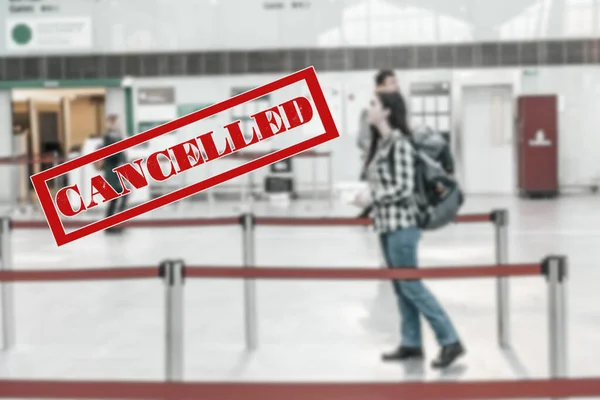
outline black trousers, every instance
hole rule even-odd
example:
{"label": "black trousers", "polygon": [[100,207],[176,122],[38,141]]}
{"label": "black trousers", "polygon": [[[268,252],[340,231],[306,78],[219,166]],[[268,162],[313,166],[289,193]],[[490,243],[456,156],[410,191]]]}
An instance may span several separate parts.
{"label": "black trousers", "polygon": [[[127,203],[127,194],[110,201],[107,206],[106,213],[107,218],[125,210]],[[105,165],[104,177],[106,181],[113,189],[116,193],[121,193],[123,190],[119,177],[113,172],[109,166]]]}
{"label": "black trousers", "polygon": [[110,201],[108,204],[106,212],[106,217],[109,217],[125,210],[127,202],[127,196],[123,196]]}

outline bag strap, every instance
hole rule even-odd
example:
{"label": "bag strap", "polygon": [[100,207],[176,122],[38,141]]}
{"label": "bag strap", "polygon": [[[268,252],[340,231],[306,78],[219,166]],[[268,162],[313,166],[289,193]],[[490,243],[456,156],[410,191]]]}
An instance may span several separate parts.
{"label": "bag strap", "polygon": [[397,144],[395,139],[390,146],[387,156],[388,167],[391,175],[392,180],[396,180],[396,168],[395,151],[395,147]]}

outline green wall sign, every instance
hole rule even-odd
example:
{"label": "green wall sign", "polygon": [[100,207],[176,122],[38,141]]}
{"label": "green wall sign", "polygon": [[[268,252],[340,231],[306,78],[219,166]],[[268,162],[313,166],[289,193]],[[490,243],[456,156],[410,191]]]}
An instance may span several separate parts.
{"label": "green wall sign", "polygon": [[[177,107],[177,111],[178,117],[182,117],[189,114],[194,112],[205,108],[212,105],[214,103],[190,103],[188,104],[179,104]],[[209,118],[215,117],[214,116],[214,115],[210,117]]]}
{"label": "green wall sign", "polygon": [[[137,133],[141,133],[153,128],[164,124],[170,122],[169,120],[164,120],[166,121],[144,121],[138,122],[137,131]],[[172,134],[176,132],[177,131],[173,131],[168,134]]]}

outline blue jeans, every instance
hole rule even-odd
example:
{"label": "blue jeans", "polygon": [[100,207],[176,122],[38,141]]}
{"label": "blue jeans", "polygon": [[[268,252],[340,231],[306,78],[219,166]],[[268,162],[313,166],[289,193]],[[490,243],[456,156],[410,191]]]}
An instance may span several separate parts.
{"label": "blue jeans", "polygon": [[[422,347],[422,340],[420,314],[426,319],[435,333],[438,343],[443,346],[460,341],[455,328],[444,310],[433,295],[420,280],[394,280],[393,284],[401,316],[401,345],[408,347]],[[421,233],[417,227],[411,227],[381,234],[380,239],[383,251],[388,268],[417,268],[417,248]]]}

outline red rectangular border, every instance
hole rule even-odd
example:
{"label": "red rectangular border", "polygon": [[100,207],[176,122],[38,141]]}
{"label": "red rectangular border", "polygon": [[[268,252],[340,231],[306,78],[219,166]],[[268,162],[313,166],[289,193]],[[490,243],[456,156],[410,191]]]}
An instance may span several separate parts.
{"label": "red rectangular border", "polygon": [[[292,156],[336,138],[339,134],[316,75],[315,69],[311,66],[267,84],[248,91],[208,107],[103,148],[90,154],[73,159],[32,176],[31,180],[50,228],[58,247],[156,209],[182,199],[226,181]],[[325,129],[324,133],[283,149],[278,150],[222,173],[131,208],[107,218],[94,222],[68,233],[66,232],[54,203],[46,182],[70,171],[95,162],[195,122],[303,80],[306,81],[311,96]]]}

